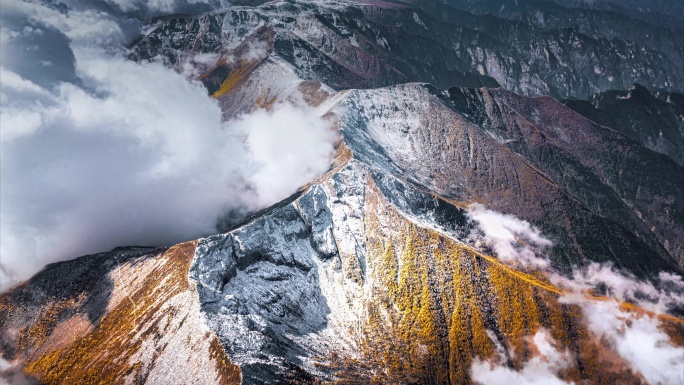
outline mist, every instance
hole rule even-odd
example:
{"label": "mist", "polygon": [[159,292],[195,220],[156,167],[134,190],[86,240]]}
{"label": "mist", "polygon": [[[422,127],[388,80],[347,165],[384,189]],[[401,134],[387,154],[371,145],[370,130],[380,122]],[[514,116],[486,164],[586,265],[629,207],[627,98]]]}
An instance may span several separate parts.
{"label": "mist", "polygon": [[517,371],[509,367],[499,364],[495,365],[485,361],[476,358],[471,368],[471,375],[474,382],[490,385],[507,385],[511,384],[520,385],[567,385],[572,384],[559,379],[556,375],[557,372],[568,367],[571,361],[571,355],[566,351],[560,352],[555,346],[555,342],[546,330],[541,329],[533,336],[532,341],[540,355],[529,360],[521,370]]}
{"label": "mist", "polygon": [[[217,220],[229,211],[254,211],[285,198],[310,179],[328,169],[335,138],[330,124],[302,102],[279,102],[268,111],[260,110],[228,122],[222,121],[220,108],[201,85],[157,62],[137,63],[126,60],[124,45],[140,31],[141,17],[178,11],[199,1],[66,1],[69,10],[53,5],[12,0],[3,3],[0,66],[2,110],[0,114],[0,290],[30,277],[47,264],[129,245],[149,246],[168,245],[216,233]],[[214,1],[203,6],[217,6]]]}
{"label": "mist", "polygon": [[483,237],[485,242],[500,259],[510,264],[519,264],[526,266],[548,267],[549,263],[546,258],[537,256],[538,252],[551,246],[552,242],[542,236],[540,231],[529,223],[518,219],[512,216],[499,213],[488,209],[482,205],[477,203],[468,206],[468,217],[477,224],[475,237]]}
{"label": "mist", "polygon": [[[619,357],[650,384],[672,385],[684,383],[684,348],[676,345],[661,329],[658,315],[666,314],[684,305],[684,282],[680,276],[662,271],[654,282],[640,280],[627,272],[621,271],[608,264],[589,263],[585,266],[576,267],[570,277],[561,274],[553,269],[544,253],[553,243],[529,223],[508,215],[490,210],[478,204],[468,207],[468,215],[476,226],[472,236],[483,240],[485,244],[501,261],[515,268],[543,271],[555,286],[562,290],[561,302],[575,304],[581,309],[584,322],[589,332],[602,341],[607,341]],[[513,383],[528,384],[566,384],[557,374],[571,361],[566,352],[558,352],[542,330],[535,335],[533,340],[543,359],[532,357],[519,372],[499,363],[489,363],[476,358],[471,369],[471,377],[477,382],[485,384]],[[630,311],[620,306],[624,303],[634,304],[645,311]],[[599,299],[587,293],[596,292],[605,295],[609,299]]]}

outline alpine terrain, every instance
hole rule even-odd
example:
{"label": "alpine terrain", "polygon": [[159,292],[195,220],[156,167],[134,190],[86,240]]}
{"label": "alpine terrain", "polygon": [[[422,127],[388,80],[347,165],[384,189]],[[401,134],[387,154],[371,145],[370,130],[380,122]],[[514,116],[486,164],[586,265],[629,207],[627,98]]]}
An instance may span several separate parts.
{"label": "alpine terrain", "polygon": [[169,247],[128,246],[49,265],[36,275],[0,294],[0,372],[7,383],[79,384],[684,384],[684,8],[676,0],[639,1],[317,0],[241,0],[207,12],[154,16],[127,48],[128,61],[162,63],[204,86],[226,121],[288,103],[311,110],[335,130],[334,153],[326,170],[280,202],[260,210],[220,213],[215,234]]}

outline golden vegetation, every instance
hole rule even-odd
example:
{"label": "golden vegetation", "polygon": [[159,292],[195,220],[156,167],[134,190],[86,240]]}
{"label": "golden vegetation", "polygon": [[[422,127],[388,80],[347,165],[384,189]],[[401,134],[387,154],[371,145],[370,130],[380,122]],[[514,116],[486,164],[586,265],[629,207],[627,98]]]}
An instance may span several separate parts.
{"label": "golden vegetation", "polygon": [[515,270],[490,257],[448,239],[432,230],[419,227],[408,221],[386,203],[370,180],[366,204],[366,239],[369,282],[373,300],[367,301],[359,344],[363,359],[338,359],[338,364],[346,366],[337,373],[341,383],[467,384],[471,384],[470,369],[475,358],[500,362],[497,345],[505,349],[504,360],[519,370],[536,352],[530,337],[542,328],[549,330],[561,350],[569,351],[574,360],[568,369],[559,374],[562,378],[579,383],[606,384],[612,383],[637,384],[643,380],[631,372],[625,362],[614,354],[606,342],[595,339],[583,324],[581,310],[578,306],[558,303],[562,292],[537,273],[527,273]]}
{"label": "golden vegetation", "polygon": [[[132,357],[141,350],[144,344],[154,344],[155,339],[164,334],[165,329],[178,310],[171,306],[165,312],[162,308],[169,299],[191,288],[187,276],[195,249],[195,242],[189,242],[171,248],[162,254],[154,257],[158,263],[154,270],[146,276],[142,284],[130,293],[130,301],[123,301],[103,317],[98,325],[82,338],[78,338],[68,346],[47,351],[35,357],[30,357],[24,369],[27,373],[38,376],[43,384],[109,384],[122,383],[125,378],[132,379],[134,383],[138,383],[146,378],[150,363],[132,362]],[[230,362],[216,336],[210,334],[205,338],[211,338],[209,352],[210,358],[214,363],[221,384],[234,384],[240,382],[240,369]],[[22,338],[28,339],[26,343],[39,345],[54,327],[54,311],[49,310],[61,306],[57,303],[43,313],[40,319],[27,331],[22,332]]]}
{"label": "golden vegetation", "polygon": [[[560,349],[570,351],[573,363],[560,374],[563,379],[577,383],[606,384],[641,384],[644,380],[632,372],[627,364],[613,352],[607,341],[594,338],[584,325],[579,306],[559,303],[562,292],[539,274],[517,271],[495,259],[452,241],[432,230],[420,227],[406,220],[386,202],[369,177],[366,198],[366,225],[367,269],[364,276],[356,256],[344,256],[343,267],[346,277],[360,285],[369,285],[372,300],[366,301],[362,322],[357,331],[361,357],[353,358],[331,354],[327,368],[335,370],[340,384],[471,384],[470,369],[475,358],[500,361],[498,346],[505,348],[505,361],[518,370],[536,353],[530,337],[543,327],[549,331]],[[162,304],[177,294],[190,289],[187,274],[195,247],[195,243],[186,243],[170,249],[158,257],[162,262],[131,295],[132,302],[141,305],[135,308],[124,302],[110,311],[94,329],[68,346],[44,351],[29,358],[25,371],[39,376],[45,384],[81,383],[86,384],[121,383],[123,378],[132,378],[136,382],[144,379],[146,369],[142,363],[129,360],[142,348],[143,341],[165,334],[163,318],[159,316]],[[37,351],[55,328],[61,311],[76,304],[56,302],[45,306],[37,321],[20,333],[20,345],[25,349]],[[240,383],[240,369],[231,363],[217,338],[208,333],[210,359],[214,362],[222,384]],[[678,344],[684,347],[684,322],[676,317],[660,316],[662,328]],[[0,314],[11,312],[5,297],[0,297]],[[625,310],[642,313],[646,311],[630,304],[621,304]],[[346,147],[341,147],[338,154],[342,161],[351,155]],[[173,308],[165,316],[175,317]],[[316,380],[302,377],[304,383]],[[139,325],[147,325],[144,330],[138,330]]]}
{"label": "golden vegetation", "polygon": [[67,299],[54,302],[50,302],[43,305],[39,313],[37,320],[30,325],[23,328],[19,335],[17,347],[18,351],[25,351],[32,350],[37,351],[36,347],[41,347],[58,325],[60,319],[60,315],[74,308],[85,300],[84,295],[77,299]]}
{"label": "golden vegetation", "polygon": [[245,81],[254,68],[256,68],[260,63],[260,61],[246,61],[242,60],[237,63],[236,67],[232,69],[217,91],[212,96],[212,98],[217,99],[222,95],[235,89]]}
{"label": "golden vegetation", "polygon": [[270,89],[266,91],[262,89],[259,94],[255,103],[256,107],[267,111],[271,111],[277,100],[277,96],[270,95]]}
{"label": "golden vegetation", "polygon": [[211,334],[210,349],[210,357],[216,364],[219,376],[219,384],[240,384],[241,380],[240,369],[229,360],[225,352],[223,347],[217,337]]}

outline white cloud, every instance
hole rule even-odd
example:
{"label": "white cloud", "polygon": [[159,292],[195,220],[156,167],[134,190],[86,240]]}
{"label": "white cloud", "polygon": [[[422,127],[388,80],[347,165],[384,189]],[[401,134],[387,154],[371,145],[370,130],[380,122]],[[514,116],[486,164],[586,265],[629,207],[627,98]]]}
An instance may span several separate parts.
{"label": "white cloud", "polygon": [[498,258],[508,263],[519,263],[525,266],[547,267],[549,262],[545,259],[537,256],[537,250],[549,247],[552,243],[541,235],[540,231],[527,222],[518,219],[513,216],[503,214],[487,209],[482,204],[471,204],[468,209],[468,215],[478,226],[486,243],[491,247]]}
{"label": "white cloud", "polygon": [[642,374],[649,384],[656,385],[676,385],[684,383],[684,348],[674,346],[667,335],[659,329],[659,322],[655,317],[621,310],[618,303],[612,300],[602,301],[588,299],[581,295],[567,295],[563,298],[564,302],[578,304],[581,308],[589,330],[598,337],[609,342],[613,349],[627,362],[631,365],[633,371]]}
{"label": "white cloud", "polygon": [[[219,107],[202,86],[157,63],[135,63],[125,59],[121,45],[124,41],[121,20],[101,11],[73,9],[66,14],[39,4],[10,1],[3,13],[3,24],[15,29],[17,33],[3,32],[2,88],[0,190],[0,289],[5,289],[17,279],[26,279],[46,264],[124,245],[151,245],[170,244],[214,233],[217,219],[228,210],[255,210],[286,197],[312,177],[327,170],[332,150],[330,124],[303,104],[277,104],[271,112],[258,110],[233,122],[222,122]],[[23,64],[38,57],[51,48],[50,61],[65,71],[37,70]],[[43,37],[68,42],[54,47],[39,38],[31,41],[38,49],[29,52],[20,49],[26,33],[37,36],[36,30],[44,30]],[[6,62],[6,50],[22,54]],[[27,22],[32,29],[24,31]]]}
{"label": "white cloud", "polygon": [[237,118],[227,124],[230,130],[242,133],[246,138],[246,144],[253,158],[252,170],[248,179],[259,193],[257,205],[260,206],[272,204],[283,198],[283,191],[293,192],[299,187],[309,182],[322,171],[319,165],[327,164],[333,152],[333,142],[335,138],[328,122],[319,118],[315,110],[296,107],[301,104],[282,103],[276,104],[271,111],[258,110],[251,114]]}
{"label": "white cloud", "polygon": [[268,54],[268,44],[264,41],[259,40],[255,41],[249,41],[247,44],[246,51],[242,54],[241,59],[249,61],[254,61],[263,60]]}
{"label": "white cloud", "polygon": [[661,272],[659,276],[659,289],[652,282],[641,280],[626,272],[618,272],[609,264],[590,263],[586,266],[574,269],[573,276],[569,278],[552,272],[550,276],[552,283],[564,289],[569,293],[576,293],[585,292],[591,289],[598,289],[607,296],[625,302],[633,303],[642,308],[657,314],[665,314],[673,308],[684,305],[684,285],[681,278],[671,273]]}
{"label": "white cloud", "polygon": [[[684,348],[674,346],[667,335],[660,328],[656,314],[666,314],[670,308],[684,306],[684,286],[680,277],[664,272],[659,275],[660,289],[650,282],[640,280],[626,273],[617,272],[612,266],[592,263],[585,267],[575,270],[571,279],[554,274],[550,275],[553,283],[564,289],[565,295],[560,298],[562,302],[576,304],[580,306],[589,330],[597,337],[607,340],[620,357],[630,364],[633,371],[642,374],[649,384],[672,385],[684,383]],[[619,307],[622,302],[632,303],[651,313],[628,311]],[[612,299],[600,300],[587,295],[587,291],[599,289]]]}
{"label": "white cloud", "polygon": [[568,352],[562,352],[556,349],[554,341],[547,331],[542,329],[537,332],[533,338],[533,342],[539,352],[539,355],[526,362],[521,370],[517,371],[506,366],[475,359],[471,369],[471,377],[475,382],[487,385],[563,385],[574,384],[562,380],[557,377],[559,371],[568,367],[571,360]]}
{"label": "white cloud", "polygon": [[218,53],[199,53],[194,56],[189,60],[183,62],[182,71],[183,75],[188,78],[195,79],[200,77],[200,76],[208,71],[217,64],[221,57]]}
{"label": "white cloud", "polygon": [[[539,250],[551,246],[551,242],[543,237],[539,231],[526,222],[487,209],[480,205],[473,205],[468,210],[471,217],[478,225],[479,233],[474,234],[484,240],[501,260],[514,266],[535,267],[544,267],[552,283],[563,290],[562,302],[576,304],[582,309],[583,317],[590,332],[597,337],[608,342],[611,348],[630,365],[633,371],[640,374],[652,385],[672,385],[684,383],[684,348],[675,346],[659,327],[658,314],[667,314],[672,308],[681,308],[684,304],[684,282],[680,276],[666,272],[660,272],[657,284],[639,279],[625,272],[619,272],[610,265],[593,263],[575,269],[571,278],[567,277],[552,270],[545,257],[539,254]],[[567,361],[548,343],[549,339],[539,338],[539,332],[535,337],[535,343],[541,355],[529,361],[521,371],[476,360],[472,368],[473,379],[486,384],[563,384],[564,382],[554,377],[559,366],[553,366]],[[624,302],[632,303],[649,312],[627,310],[619,305]],[[592,296],[592,292],[607,296],[611,299],[602,299]]]}
{"label": "white cloud", "polygon": [[226,0],[102,0],[106,3],[124,12],[130,13],[138,11],[143,11],[147,14],[165,14],[176,13],[186,11],[198,6],[208,6],[212,9],[228,7],[230,2]]}
{"label": "white cloud", "polygon": [[661,272],[659,275],[659,279],[663,284],[668,285],[672,288],[678,290],[684,290],[684,280],[679,276],[666,272]]}

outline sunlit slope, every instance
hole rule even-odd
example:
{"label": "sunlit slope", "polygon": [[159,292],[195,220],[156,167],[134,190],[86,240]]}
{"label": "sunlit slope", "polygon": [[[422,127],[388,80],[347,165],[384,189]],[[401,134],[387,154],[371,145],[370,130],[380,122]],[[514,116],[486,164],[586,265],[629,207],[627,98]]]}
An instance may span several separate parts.
{"label": "sunlit slope", "polygon": [[[641,23],[629,17],[607,12],[576,12],[557,8],[548,15],[531,9],[524,20],[518,20],[519,14],[494,12],[482,15],[461,11],[437,1],[363,1],[349,0],[329,2],[299,0],[295,1],[273,1],[254,6],[237,6],[198,16],[178,15],[149,23],[148,33],[133,45],[131,55],[136,61],[162,57],[168,64],[182,68],[194,55],[231,50],[264,27],[273,29],[273,52],[294,67],[301,78],[323,82],[334,89],[375,88],[410,82],[427,82],[441,88],[457,85],[473,87],[494,87],[498,85],[524,95],[549,95],[562,98],[589,98],[593,93],[615,89],[626,89],[636,82],[653,89],[678,90],[684,78],[682,39],[678,34],[660,24]],[[484,2],[499,11],[500,2]]]}
{"label": "sunlit slope", "polygon": [[[535,71],[517,72],[515,62],[526,61],[483,31],[490,29],[471,16],[453,35],[477,44],[492,43],[485,51],[459,46],[459,58],[439,47],[450,42],[431,41],[420,22],[452,31],[435,17],[394,3],[370,1],[360,5],[290,1],[257,8],[235,7],[230,13],[234,24],[224,29],[225,13],[171,18],[183,34],[161,21],[132,51],[140,60],[162,54],[179,70],[197,54],[217,53],[216,61],[194,74],[222,109],[225,120],[288,100],[306,104],[333,120],[340,137],[332,168],[289,198],[224,229],[224,233],[165,249],[123,249],[50,266],[30,281],[0,296],[0,343],[4,359],[22,365],[25,372],[48,384],[95,383],[197,384],[350,383],[472,384],[472,364],[480,360],[519,370],[540,354],[531,338],[543,329],[571,359],[557,375],[567,382],[601,384],[640,384],[646,381],[620,356],[612,343],[591,333],[580,307],[563,299],[564,291],[551,283],[546,273],[504,265],[474,230],[465,208],[474,202],[532,223],[554,242],[548,253],[553,265],[565,273],[594,261],[608,262],[643,279],[654,278],[661,271],[681,273],[684,239],[681,166],[620,133],[585,118],[550,98],[521,96],[501,89],[455,87],[446,90],[415,83],[372,89],[349,88],[383,86],[408,81],[431,81],[444,88],[455,84],[494,85],[492,77],[509,80],[511,88],[532,95],[552,88],[560,95],[581,95],[607,85],[597,83],[591,67],[578,69],[577,77],[537,80]],[[684,345],[682,320],[622,302],[621,309],[641,317],[655,317],[674,344]],[[682,74],[677,67],[663,79],[639,72],[635,76],[657,85]],[[637,65],[657,54],[647,50],[632,58]],[[578,51],[594,46],[588,37],[578,37]],[[538,68],[551,71],[546,55],[536,57]],[[393,27],[395,20],[403,20],[406,30]],[[591,301],[613,301],[585,293]]]}
{"label": "sunlit slope", "polygon": [[[588,260],[613,263],[638,274],[646,275],[672,269],[681,256],[683,202],[673,198],[682,192],[684,173],[672,160],[644,148],[634,141],[606,127],[595,124],[550,98],[528,98],[499,89],[473,89],[456,87],[443,91],[422,84],[409,84],[379,89],[351,91],[344,104],[346,113],[341,117],[345,140],[359,159],[381,168],[386,172],[411,180],[424,188],[454,201],[479,202],[499,212],[508,213],[532,223],[554,240],[553,261],[569,269]],[[619,161],[612,158],[618,153]]]}
{"label": "sunlit slope", "polygon": [[216,337],[203,323],[195,286],[187,277],[196,243],[190,242],[162,250],[138,249],[115,251],[52,265],[28,282],[0,296],[0,339],[5,360],[23,362],[25,372],[45,384],[114,384],[133,383],[180,384],[240,384],[240,371],[226,356]]}
{"label": "sunlit slope", "polygon": [[[562,301],[563,290],[551,284],[543,272],[511,268],[490,255],[472,232],[473,227],[459,201],[451,203],[417,184],[384,173],[355,158],[353,152],[342,144],[334,167],[295,196],[256,215],[225,234],[175,246],[167,250],[125,249],[50,266],[34,279],[2,296],[2,347],[8,359],[25,360],[25,371],[49,384],[86,383],[146,383],[150,384],[211,383],[387,383],[470,384],[473,361],[486,359],[519,369],[539,354],[530,337],[541,330],[547,330],[560,351],[570,352],[571,361],[558,375],[563,380],[600,384],[645,382],[614,350],[613,345],[589,332],[579,306]],[[682,319],[661,315],[660,324],[676,344],[684,342]],[[628,303],[623,308],[646,317],[655,316]]]}
{"label": "sunlit slope", "polygon": [[[597,383],[641,383],[642,379],[612,351],[613,347],[592,335],[585,327],[580,307],[559,301],[563,292],[548,282],[543,273],[517,271],[471,246],[472,239],[457,239],[470,228],[463,211],[397,178],[379,182],[394,185],[396,194],[388,199],[378,186],[372,170],[353,159],[344,168],[307,188],[298,198],[274,208],[227,234],[201,240],[192,274],[200,283],[200,296],[210,327],[218,334],[229,355],[242,369],[246,383],[266,383],[290,377],[348,383],[412,383],[453,384],[470,383],[470,368],[475,358],[501,360],[518,369],[536,354],[530,337],[543,328],[549,330],[561,349],[569,351],[575,359],[561,375],[564,379]],[[681,319],[662,317],[663,326],[674,336],[682,336]],[[438,206],[451,213],[450,223],[439,222],[430,210]],[[411,213],[396,208],[398,200],[418,202]]]}

